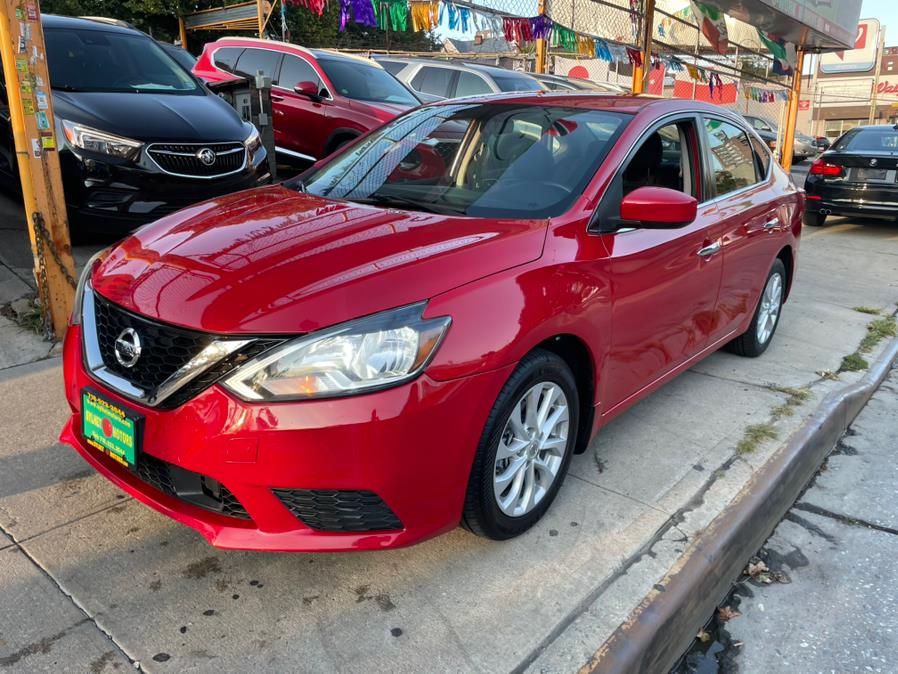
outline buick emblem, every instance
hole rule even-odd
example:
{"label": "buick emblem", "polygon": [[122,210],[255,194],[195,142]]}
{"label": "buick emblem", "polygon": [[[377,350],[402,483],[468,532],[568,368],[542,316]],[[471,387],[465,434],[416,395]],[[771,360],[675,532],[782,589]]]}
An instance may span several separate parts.
{"label": "buick emblem", "polygon": [[871,167],[877,165],[878,161],[876,158],[872,158],[869,160],[869,164]]}
{"label": "buick emblem", "polygon": [[216,159],[216,155],[214,151],[209,148],[203,148],[197,151],[196,156],[200,162],[206,166],[211,166],[215,163]]}
{"label": "buick emblem", "polygon": [[116,359],[124,368],[131,368],[136,364],[141,354],[141,341],[138,334],[134,329],[129,327],[124,329],[117,338],[114,344],[114,351]]}

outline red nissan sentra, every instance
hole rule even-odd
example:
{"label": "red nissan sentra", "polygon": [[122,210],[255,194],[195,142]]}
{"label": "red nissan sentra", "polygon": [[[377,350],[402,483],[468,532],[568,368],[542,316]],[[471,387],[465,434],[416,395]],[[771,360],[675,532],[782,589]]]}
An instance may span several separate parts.
{"label": "red nissan sentra", "polygon": [[146,227],[90,262],[83,275],[65,347],[65,383],[72,416],[61,434],[92,466],[140,501],[197,530],[216,547],[304,551],[372,549],[411,544],[462,525],[492,539],[509,539],[537,523],[556,496],[572,459],[605,423],[685,369],[724,345],[742,356],[760,356],[770,344],[793,279],[804,197],[736,113],[696,102],[596,95],[528,94],[451,101],[419,108],[368,134],[291,182],[232,195],[187,208]]}

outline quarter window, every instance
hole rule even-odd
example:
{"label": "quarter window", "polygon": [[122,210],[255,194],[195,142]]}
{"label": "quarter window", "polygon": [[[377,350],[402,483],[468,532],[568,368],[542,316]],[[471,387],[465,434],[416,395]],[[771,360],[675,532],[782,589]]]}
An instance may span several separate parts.
{"label": "quarter window", "polygon": [[213,64],[218,68],[230,72],[234,71],[238,58],[245,49],[241,47],[224,47],[216,49],[213,55]]}
{"label": "quarter window", "polygon": [[425,66],[418,72],[412,80],[412,88],[419,91],[444,97],[449,97],[450,88],[455,71],[451,69]]}
{"label": "quarter window", "polygon": [[491,93],[491,89],[487,83],[479,76],[464,71],[460,71],[456,92],[456,96],[459,97]]}
{"label": "quarter window", "polygon": [[269,50],[262,49],[248,48],[239,57],[234,71],[238,74],[248,77],[255,77],[260,70],[265,75],[274,79],[278,64],[281,58],[282,54],[278,52]]}
{"label": "quarter window", "polygon": [[753,137],[750,140],[755,153],[755,157],[758,165],[758,174],[761,179],[767,176],[770,162],[770,153],[762,142]]}
{"label": "quarter window", "polygon": [[704,126],[710,150],[710,160],[713,179],[718,196],[746,187],[757,182],[754,154],[746,133],[732,124],[716,119],[705,119]]}

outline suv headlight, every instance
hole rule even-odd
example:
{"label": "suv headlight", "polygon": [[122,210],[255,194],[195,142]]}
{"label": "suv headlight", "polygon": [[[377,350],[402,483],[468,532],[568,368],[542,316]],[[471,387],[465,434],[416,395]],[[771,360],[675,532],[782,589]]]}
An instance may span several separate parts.
{"label": "suv headlight", "polygon": [[118,136],[66,120],[61,120],[66,139],[70,145],[80,149],[133,161],[139,154],[140,150],[143,146],[142,142]]}
{"label": "suv headlight", "polygon": [[249,127],[249,133],[244,142],[244,144],[251,157],[260,149],[262,145],[260,135],[257,129],[253,124],[245,123],[245,127]]}
{"label": "suv headlight", "polygon": [[449,316],[423,320],[422,314],[427,303],[419,303],[346,323],[293,340],[245,364],[222,385],[246,401],[280,401],[352,395],[401,384],[418,376],[435,353],[451,322]]}
{"label": "suv headlight", "polygon": [[97,264],[104,259],[112,249],[112,245],[98,252],[91,257],[86,264],[79,278],[74,298],[70,325],[80,325],[82,316],[82,307],[85,288],[88,284],[93,271]]}

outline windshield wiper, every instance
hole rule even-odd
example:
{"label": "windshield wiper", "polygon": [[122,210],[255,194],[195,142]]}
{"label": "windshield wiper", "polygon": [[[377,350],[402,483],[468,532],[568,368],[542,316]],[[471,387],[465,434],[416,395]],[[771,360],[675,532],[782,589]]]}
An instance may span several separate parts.
{"label": "windshield wiper", "polygon": [[380,206],[389,206],[406,207],[410,210],[418,210],[435,214],[450,215],[464,215],[462,210],[448,206],[430,203],[423,203],[410,198],[397,195],[393,195],[373,194],[366,198],[353,198],[348,200],[353,202],[365,204],[372,204]]}

